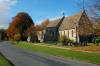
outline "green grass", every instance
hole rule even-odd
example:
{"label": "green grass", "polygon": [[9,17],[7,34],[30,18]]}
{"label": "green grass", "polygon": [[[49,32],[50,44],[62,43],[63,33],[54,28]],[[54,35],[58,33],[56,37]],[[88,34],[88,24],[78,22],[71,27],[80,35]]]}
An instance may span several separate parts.
{"label": "green grass", "polygon": [[0,66],[11,66],[11,65],[1,54],[0,57]]}
{"label": "green grass", "polygon": [[88,46],[86,46],[82,47],[82,46],[77,47],[73,47],[70,49],[77,50],[87,51],[91,52],[100,53],[100,45],[98,46],[95,45],[97,44],[88,44]]}
{"label": "green grass", "polygon": [[56,48],[52,47],[48,47],[44,46],[35,45],[32,43],[21,42],[17,42],[16,45],[18,47],[32,51],[39,52],[47,53],[48,54],[56,56],[65,58],[72,59],[80,60],[93,63],[98,64],[100,64],[100,53],[89,53],[85,52],[75,51],[64,49]]}

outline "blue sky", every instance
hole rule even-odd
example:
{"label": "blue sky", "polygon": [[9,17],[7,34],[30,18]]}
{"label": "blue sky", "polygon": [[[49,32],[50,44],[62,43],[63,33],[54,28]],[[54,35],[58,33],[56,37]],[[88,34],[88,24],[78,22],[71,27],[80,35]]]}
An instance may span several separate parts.
{"label": "blue sky", "polygon": [[[72,15],[80,11],[80,7],[76,6],[75,2],[76,3],[77,2],[81,2],[78,0],[0,0],[1,4],[3,4],[1,3],[5,4],[9,3],[10,4],[5,6],[5,7],[6,11],[4,10],[1,11],[0,15],[1,15],[1,13],[4,17],[5,15],[2,14],[5,13],[6,12],[6,16],[7,17],[5,17],[2,19],[0,19],[1,20],[5,19],[4,20],[4,22],[1,21],[0,26],[3,27],[7,27],[11,21],[12,20],[12,16],[13,18],[17,13],[22,12],[26,12],[32,17],[33,21],[37,24],[41,23],[42,21],[46,19],[50,19],[58,17],[60,17],[63,15],[60,13],[65,12],[66,17],[67,16]],[[0,9],[0,10],[2,9],[4,9],[3,5]],[[8,9],[6,9],[7,6]],[[5,2],[2,2],[3,1]]]}

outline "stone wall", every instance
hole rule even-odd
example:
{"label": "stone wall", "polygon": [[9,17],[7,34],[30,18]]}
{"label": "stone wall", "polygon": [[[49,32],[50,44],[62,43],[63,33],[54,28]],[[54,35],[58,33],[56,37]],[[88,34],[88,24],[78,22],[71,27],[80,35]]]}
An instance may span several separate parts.
{"label": "stone wall", "polygon": [[59,33],[60,37],[65,36],[70,39],[75,41],[75,43],[77,39],[76,38],[77,34],[76,36],[76,29],[69,29],[71,30],[67,30],[59,31]]}

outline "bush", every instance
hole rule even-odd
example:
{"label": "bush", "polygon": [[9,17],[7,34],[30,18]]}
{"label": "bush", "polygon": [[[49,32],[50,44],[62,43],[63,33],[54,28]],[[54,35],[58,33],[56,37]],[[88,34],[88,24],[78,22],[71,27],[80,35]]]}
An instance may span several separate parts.
{"label": "bush", "polygon": [[100,41],[100,37],[96,37],[95,40],[98,44]]}
{"label": "bush", "polygon": [[63,36],[59,38],[59,40],[62,44],[63,45],[67,46],[65,45],[71,45],[72,47],[73,43],[75,43],[74,39],[71,39],[65,36]]}
{"label": "bush", "polygon": [[75,40],[73,39],[69,39],[70,41],[70,43],[75,43]]}
{"label": "bush", "polygon": [[63,45],[68,45],[68,44],[70,40],[65,36],[63,36],[59,38],[59,40],[62,44]]}
{"label": "bush", "polygon": [[93,38],[92,42],[96,44],[97,44],[97,47],[99,45],[100,41],[100,36]]}
{"label": "bush", "polygon": [[92,41],[92,42],[99,43],[100,41],[100,37],[95,37]]}
{"label": "bush", "polygon": [[21,40],[21,35],[22,34],[18,33],[14,35],[14,40],[17,41]]}

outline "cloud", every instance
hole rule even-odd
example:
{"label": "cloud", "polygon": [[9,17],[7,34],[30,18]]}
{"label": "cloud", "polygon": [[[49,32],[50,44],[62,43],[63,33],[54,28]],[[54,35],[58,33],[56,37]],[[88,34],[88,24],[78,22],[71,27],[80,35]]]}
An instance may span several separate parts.
{"label": "cloud", "polygon": [[7,23],[8,19],[8,17],[7,17],[11,8],[16,5],[17,1],[18,0],[0,0],[0,28]]}

